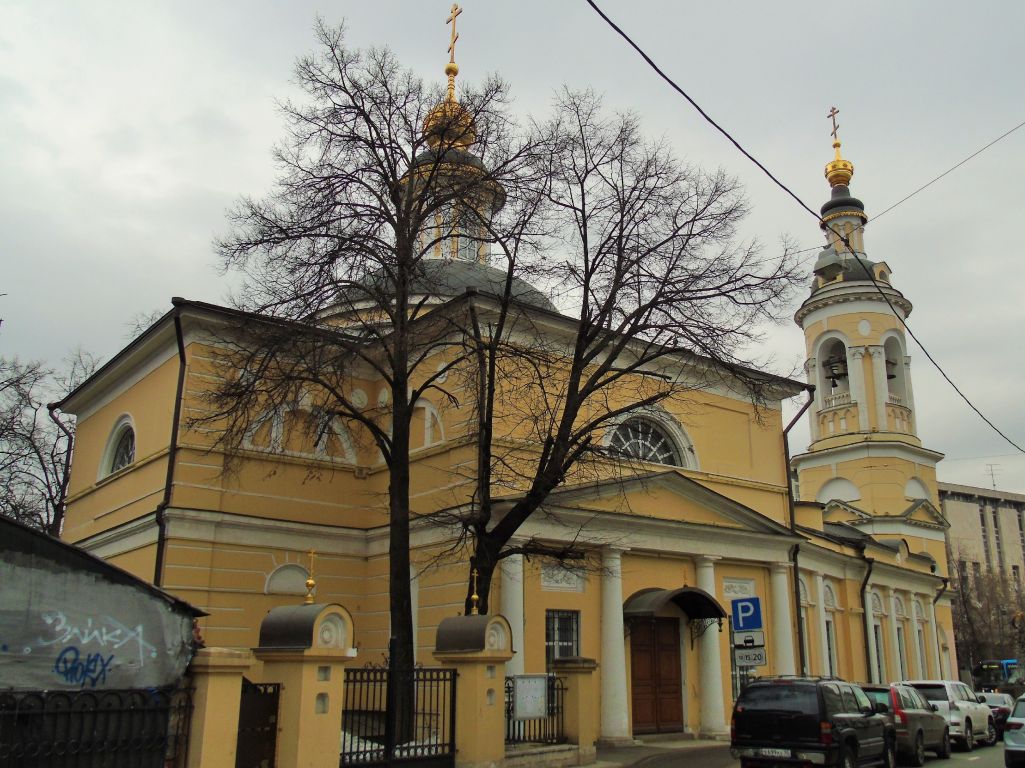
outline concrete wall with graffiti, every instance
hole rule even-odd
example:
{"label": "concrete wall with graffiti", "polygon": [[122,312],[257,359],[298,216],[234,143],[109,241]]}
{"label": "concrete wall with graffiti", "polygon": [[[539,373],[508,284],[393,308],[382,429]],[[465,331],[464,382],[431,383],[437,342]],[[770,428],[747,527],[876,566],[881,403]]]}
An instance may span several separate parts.
{"label": "concrete wall with graffiti", "polygon": [[47,690],[60,689],[100,689],[157,687],[172,684],[183,675],[194,651],[192,628],[194,618],[203,613],[158,589],[74,547],[0,517],[0,688]]}

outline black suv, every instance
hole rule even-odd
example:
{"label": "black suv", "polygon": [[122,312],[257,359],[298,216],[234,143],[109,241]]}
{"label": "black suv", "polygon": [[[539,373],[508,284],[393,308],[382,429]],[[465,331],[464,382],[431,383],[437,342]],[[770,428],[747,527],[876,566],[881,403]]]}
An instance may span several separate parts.
{"label": "black suv", "polygon": [[843,768],[880,765],[889,768],[896,765],[895,730],[880,711],[885,709],[885,705],[875,706],[860,687],[834,678],[792,677],[758,678],[743,689],[735,705],[731,725],[731,753],[741,761],[742,768],[793,768],[797,766],[836,766]]}

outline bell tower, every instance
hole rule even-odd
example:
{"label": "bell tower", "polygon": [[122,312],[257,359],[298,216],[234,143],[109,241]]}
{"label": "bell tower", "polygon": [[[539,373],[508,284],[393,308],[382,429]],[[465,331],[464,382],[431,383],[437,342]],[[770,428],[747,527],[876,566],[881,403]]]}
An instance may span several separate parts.
{"label": "bell tower", "polygon": [[852,196],[850,185],[855,165],[842,156],[835,107],[828,115],[832,120],[834,157],[824,168],[831,191],[829,199],[821,208],[821,225],[826,243],[815,264],[811,292],[795,315],[795,322],[803,329],[806,343],[806,373],[808,382],[816,387],[810,418],[811,443],[807,452],[793,458],[803,500],[823,502],[841,501],[855,513],[891,519],[906,514],[909,507],[925,501],[938,508],[935,466],[943,455],[922,447],[918,434],[908,344],[902,321],[912,312],[912,303],[892,284],[889,264],[867,258],[864,234],[868,219],[863,202]]}

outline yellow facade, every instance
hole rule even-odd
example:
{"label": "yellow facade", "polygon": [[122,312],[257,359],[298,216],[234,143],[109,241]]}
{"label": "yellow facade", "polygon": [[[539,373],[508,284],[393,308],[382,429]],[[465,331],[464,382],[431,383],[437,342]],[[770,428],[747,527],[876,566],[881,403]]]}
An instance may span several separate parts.
{"label": "yellow facade", "polygon": [[[647,417],[674,443],[681,466],[637,463],[628,469],[601,466],[570,476],[517,535],[574,544],[589,555],[577,569],[508,557],[494,583],[490,607],[511,621],[514,672],[543,672],[556,656],[582,656],[598,661],[592,730],[611,742],[650,731],[725,732],[735,691],[752,674],[832,673],[853,680],[948,676],[955,665],[949,604],[943,596],[945,527],[936,510],[936,453],[923,448],[917,436],[903,334],[899,321],[843,263],[833,237],[831,253],[798,317],[807,338],[813,443],[795,462],[801,495],[791,517],[780,400],[802,392],[798,383],[778,379],[761,408],[739,393],[702,384]],[[341,425],[316,446],[302,429],[303,412],[268,415],[230,466],[207,427],[193,421],[207,411],[204,397],[218,381],[218,348],[209,329],[228,323],[229,310],[179,300],[174,309],[69,397],[62,408],[78,417],[78,433],[64,536],[208,612],[201,626],[208,645],[244,649],[256,646],[259,623],[271,608],[302,601],[313,549],[317,602],[344,605],[353,615],[360,662],[380,661],[389,633],[387,470],[367,437]],[[411,505],[417,515],[458,506],[468,497],[474,456],[465,407],[424,401],[413,430]],[[468,566],[463,551],[447,552],[448,532],[414,522],[411,545],[413,616],[417,661],[431,663],[437,626],[463,610]],[[760,600],[766,664],[752,668],[735,665],[730,614],[731,600]],[[503,378],[496,434],[511,463],[528,462],[536,449],[516,412],[517,374]],[[110,472],[112,444],[127,424],[134,431],[135,453],[129,465]],[[386,414],[383,383],[368,376],[347,382]],[[624,380],[611,405],[634,403],[652,382]],[[910,312],[910,304],[890,284],[887,264],[872,265],[896,307]],[[831,222],[863,224],[856,212]],[[553,319],[553,333],[568,333]]]}

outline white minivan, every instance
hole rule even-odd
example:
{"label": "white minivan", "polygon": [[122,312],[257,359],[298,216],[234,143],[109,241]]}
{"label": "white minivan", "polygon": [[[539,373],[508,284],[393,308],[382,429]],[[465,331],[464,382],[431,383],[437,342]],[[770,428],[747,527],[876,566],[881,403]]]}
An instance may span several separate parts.
{"label": "white minivan", "polygon": [[902,681],[902,684],[912,686],[922,694],[948,720],[950,737],[961,743],[966,750],[972,750],[976,744],[991,745],[997,743],[998,737],[992,713],[984,697],[975,693],[966,685],[959,681],[941,680],[919,680],[915,681]]}

